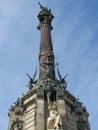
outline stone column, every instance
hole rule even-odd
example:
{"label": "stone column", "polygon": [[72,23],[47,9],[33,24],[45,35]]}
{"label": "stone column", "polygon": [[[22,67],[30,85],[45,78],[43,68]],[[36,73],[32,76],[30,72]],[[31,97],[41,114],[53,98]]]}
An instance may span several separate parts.
{"label": "stone column", "polygon": [[38,29],[39,29],[41,34],[40,35],[40,47],[39,62],[39,79],[43,79],[48,78],[55,79],[54,61],[54,57],[52,44],[51,35],[52,25],[51,27],[51,22],[54,17],[51,13],[52,12],[45,7],[41,7],[42,10],[40,12],[38,16],[39,22],[39,24]]}

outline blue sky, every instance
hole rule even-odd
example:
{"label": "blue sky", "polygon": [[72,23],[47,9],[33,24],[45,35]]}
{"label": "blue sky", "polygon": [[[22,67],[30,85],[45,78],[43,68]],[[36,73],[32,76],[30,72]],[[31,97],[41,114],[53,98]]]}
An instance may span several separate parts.
{"label": "blue sky", "polygon": [[[67,90],[71,92],[75,97],[80,99],[84,104],[87,108],[90,115],[89,117],[90,125],[92,130],[97,130],[98,118],[98,106],[97,102],[98,84],[98,0],[55,0],[57,1],[51,0],[39,0],[42,4],[52,9],[52,13],[54,14],[55,18],[52,23],[54,28],[52,32],[52,38],[55,56],[55,62],[59,63],[60,70],[62,75],[69,74],[67,78]],[[7,114],[8,110],[15,100],[28,90],[26,87],[28,80],[26,75],[27,71],[31,76],[34,72],[37,65],[38,66],[39,43],[40,41],[40,32],[36,29],[38,22],[37,16],[40,10],[37,0],[0,0],[0,87],[1,85],[0,92],[0,126],[3,130],[7,130],[8,124],[9,119]]]}

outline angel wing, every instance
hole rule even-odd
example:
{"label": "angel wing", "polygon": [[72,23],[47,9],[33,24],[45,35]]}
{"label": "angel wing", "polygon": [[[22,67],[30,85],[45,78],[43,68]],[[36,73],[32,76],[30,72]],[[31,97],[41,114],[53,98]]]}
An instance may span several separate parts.
{"label": "angel wing", "polygon": [[59,70],[58,65],[57,68],[57,72],[60,80],[62,80],[62,77]]}
{"label": "angel wing", "polygon": [[63,79],[65,79],[68,75],[69,74],[66,74]]}
{"label": "angel wing", "polygon": [[34,81],[37,73],[37,66],[34,74],[32,78],[33,82]]}
{"label": "angel wing", "polygon": [[32,84],[36,84],[37,83],[37,79],[36,81],[35,79],[37,72],[37,66],[34,74],[32,77],[32,79],[28,73],[26,73],[26,74],[30,80],[28,84],[29,84],[30,87]]}
{"label": "angel wing", "polygon": [[67,74],[63,77],[62,77],[58,68],[57,66],[57,70],[60,81],[65,82],[65,78],[69,75]]}

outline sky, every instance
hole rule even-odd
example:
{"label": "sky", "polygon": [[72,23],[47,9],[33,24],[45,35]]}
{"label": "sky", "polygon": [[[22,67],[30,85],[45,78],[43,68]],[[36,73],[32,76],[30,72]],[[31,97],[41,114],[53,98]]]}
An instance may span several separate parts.
{"label": "sky", "polygon": [[29,90],[26,86],[28,82],[28,76],[27,78],[26,73],[33,75],[36,67],[39,63],[38,58],[39,52],[40,36],[40,32],[36,28],[39,22],[37,16],[40,10],[38,3],[39,2],[46,7],[51,8],[52,12],[55,17],[51,25],[55,28],[52,31],[52,41],[54,50],[55,58],[55,63],[59,63],[59,68],[62,75],[68,73],[68,77],[66,78],[67,84],[67,90],[71,93],[82,102],[87,109],[89,113],[89,119],[91,130],[97,130],[98,118],[98,102],[97,104],[98,92],[98,1],[96,0],[38,0],[0,0],[0,127],[3,130],[7,130],[9,121],[8,114],[8,110],[13,103],[17,98],[22,96],[22,93],[25,93]]}

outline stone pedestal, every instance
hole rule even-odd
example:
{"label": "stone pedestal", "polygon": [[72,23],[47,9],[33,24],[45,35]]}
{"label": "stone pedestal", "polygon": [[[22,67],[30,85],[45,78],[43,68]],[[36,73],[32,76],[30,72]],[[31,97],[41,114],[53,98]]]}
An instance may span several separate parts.
{"label": "stone pedestal", "polygon": [[[15,129],[11,129],[14,120],[16,120],[16,118],[23,121],[23,130],[49,130],[47,127],[47,121],[50,117],[51,120],[51,112],[53,111],[57,113],[57,117],[56,117],[52,115],[53,121],[60,116],[60,121],[62,125],[62,128],[57,130],[78,130],[78,126],[81,125],[79,120],[81,120],[84,122],[85,126],[88,125],[88,129],[86,130],[90,130],[89,124],[88,121],[88,114],[86,110],[82,106],[78,108],[77,106],[74,106],[75,101],[76,101],[75,97],[68,92],[68,91],[61,88],[55,88],[49,89],[49,83],[50,81],[48,81],[48,85],[43,83],[45,83],[45,81],[40,81],[34,88],[22,96],[22,100],[21,98],[24,108],[25,108],[23,114],[22,112],[22,116],[19,115],[19,117],[15,116],[15,112],[13,110],[10,114],[9,112],[10,118],[9,129],[7,130],[13,130]],[[50,90],[54,93],[56,97],[52,99],[55,100],[49,103],[48,98],[47,94],[48,95]],[[56,107],[51,105],[52,102],[52,105],[56,105]],[[16,112],[17,108],[17,106],[15,109]],[[50,83],[50,87],[51,85],[51,83]],[[20,111],[22,109],[21,107]],[[50,109],[49,107],[50,104]],[[53,82],[52,83],[53,85]]]}

